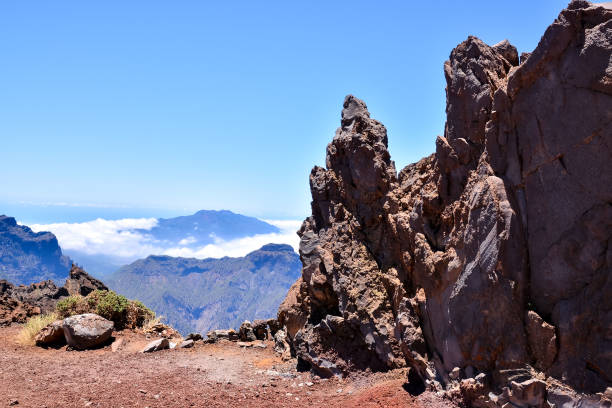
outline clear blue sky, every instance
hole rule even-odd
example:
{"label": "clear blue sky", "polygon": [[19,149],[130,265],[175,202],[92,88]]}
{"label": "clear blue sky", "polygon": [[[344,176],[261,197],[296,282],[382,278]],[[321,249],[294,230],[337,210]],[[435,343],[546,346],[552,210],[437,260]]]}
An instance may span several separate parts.
{"label": "clear blue sky", "polygon": [[[453,47],[472,33],[491,45],[507,37],[521,51],[530,51],[568,1],[439,1],[435,2],[387,1],[216,1],[27,1],[9,0],[0,2],[0,122],[2,187],[0,191],[0,210],[33,222],[58,221],[57,217],[80,218],[74,214],[159,215],[181,214],[199,209],[226,209],[267,218],[301,218],[309,213],[308,174],[314,164],[324,165],[325,147],[335,133],[344,96],[349,92],[365,100],[373,116],[383,122],[388,130],[391,155],[399,168],[433,152],[435,136],[443,132],[445,103],[443,65]],[[88,204],[102,207],[67,207],[61,210],[39,206],[47,203]]]}

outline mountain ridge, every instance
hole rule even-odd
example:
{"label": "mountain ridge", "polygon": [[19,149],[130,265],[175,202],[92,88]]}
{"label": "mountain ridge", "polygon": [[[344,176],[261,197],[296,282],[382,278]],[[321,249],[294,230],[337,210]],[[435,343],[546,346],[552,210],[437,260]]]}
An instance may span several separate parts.
{"label": "mountain ridge", "polygon": [[274,316],[278,305],[293,282],[298,277],[301,266],[300,259],[291,246],[284,244],[268,244],[242,257],[208,258],[204,259],[173,257],[165,255],[151,255],[123,267],[104,280],[110,288],[126,296],[139,299],[159,315],[163,315],[168,323],[183,333],[194,331],[203,332],[213,328],[226,327],[237,328],[244,319],[267,318]]}

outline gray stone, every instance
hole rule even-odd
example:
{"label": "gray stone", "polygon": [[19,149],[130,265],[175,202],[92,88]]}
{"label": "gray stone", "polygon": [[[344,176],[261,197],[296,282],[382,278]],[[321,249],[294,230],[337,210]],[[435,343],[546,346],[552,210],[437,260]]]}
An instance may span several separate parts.
{"label": "gray stone", "polygon": [[191,348],[193,347],[195,343],[193,339],[187,339],[189,340],[185,340],[180,343],[179,348]]}
{"label": "gray stone", "polygon": [[100,345],[110,339],[114,327],[114,323],[95,314],[89,313],[69,317],[63,320],[63,330],[67,345],[73,348],[82,350],[95,347]]}
{"label": "gray stone", "polygon": [[145,353],[158,351],[166,349],[169,349],[170,345],[170,344],[169,340],[165,338],[162,338],[151,342],[144,347],[141,351],[141,353]]}

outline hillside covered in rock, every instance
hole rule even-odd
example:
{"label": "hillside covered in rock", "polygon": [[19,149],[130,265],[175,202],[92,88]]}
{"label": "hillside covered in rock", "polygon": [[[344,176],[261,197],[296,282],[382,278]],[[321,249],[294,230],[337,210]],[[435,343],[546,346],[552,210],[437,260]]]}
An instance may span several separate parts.
{"label": "hillside covered in rock", "polygon": [[49,232],[33,232],[29,227],[17,224],[15,218],[1,215],[0,220],[0,278],[18,284],[30,284],[50,279],[59,284],[67,278],[70,269],[71,261],[68,257],[63,255],[55,235]]}
{"label": "hillside covered in rock", "polygon": [[58,301],[73,295],[85,296],[96,290],[109,290],[103,283],[87,274],[82,268],[72,264],[68,277],[63,286],[57,286],[54,281],[48,280],[28,285],[15,285],[5,280],[0,280],[0,327],[14,323],[25,323],[29,317],[54,311]]}
{"label": "hillside covered in rock", "polygon": [[612,385],[612,168],[612,8],[574,0],[546,31],[533,53],[520,55],[507,40],[491,46],[472,36],[455,48],[445,64],[447,119],[444,134],[436,139],[436,153],[397,172],[387,149],[387,133],[383,124],[371,118],[365,103],[353,96],[345,97],[340,128],[327,148],[326,168],[316,167],[311,171],[312,213],[299,229],[302,273],[279,309],[279,319],[286,327],[299,364],[328,377],[362,369],[387,370],[408,365],[410,382],[436,389],[448,389],[456,380],[471,379],[466,385],[482,390],[484,381],[494,388],[516,384],[496,398],[472,395],[474,406],[500,406],[509,401],[518,406],[545,406],[545,398],[558,404],[567,396],[550,385],[559,380],[579,391],[597,393]]}

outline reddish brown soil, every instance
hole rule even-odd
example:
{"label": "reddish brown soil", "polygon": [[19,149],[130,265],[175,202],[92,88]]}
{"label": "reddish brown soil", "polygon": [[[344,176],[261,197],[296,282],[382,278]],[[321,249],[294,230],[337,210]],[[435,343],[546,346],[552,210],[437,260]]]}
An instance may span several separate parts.
{"label": "reddish brown soil", "polygon": [[[143,335],[132,332],[121,332],[115,336],[123,339],[123,345],[114,353],[109,345],[101,349],[88,351],[70,351],[18,345],[15,340],[20,326],[0,328],[0,407],[16,403],[17,407],[267,407],[412,407],[454,407],[451,403],[426,392],[414,398],[403,389],[405,373],[398,371],[381,374],[364,374],[346,379],[317,380],[308,373],[295,372],[295,361],[282,362],[272,350],[271,344],[266,348],[240,348],[236,343],[204,344],[200,342],[192,349],[168,350],[147,354],[137,352],[149,341]],[[307,382],[315,383],[308,387]]]}

